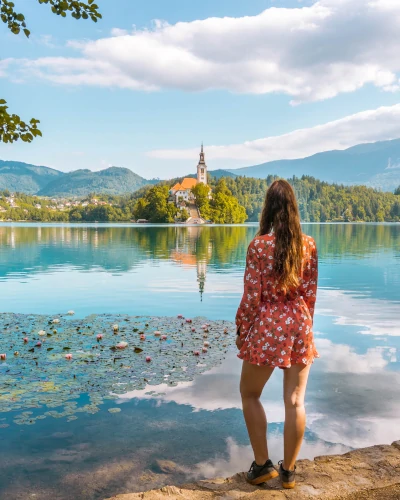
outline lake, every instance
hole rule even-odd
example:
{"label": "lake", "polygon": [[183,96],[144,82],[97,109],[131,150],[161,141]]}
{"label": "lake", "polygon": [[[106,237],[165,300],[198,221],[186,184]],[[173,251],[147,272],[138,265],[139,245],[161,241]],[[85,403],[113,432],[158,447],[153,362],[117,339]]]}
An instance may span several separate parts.
{"label": "lake", "polygon": [[[229,475],[249,467],[252,457],[242,416],[238,388],[241,364],[231,344],[223,361],[190,381],[131,390],[105,400],[96,412],[81,412],[76,420],[48,416],[30,425],[20,425],[12,400],[0,415],[0,497],[14,499],[102,499],[114,494],[141,490],[200,478]],[[15,224],[3,223],[0,227],[0,265],[1,311],[25,314],[58,315],[74,309],[76,319],[103,313],[136,316],[201,316],[214,320],[233,320],[241,297],[246,247],[257,231],[257,225],[220,226],[85,225]],[[341,453],[353,448],[391,442],[400,438],[400,224],[303,224],[303,231],[315,238],[319,249],[319,291],[315,321],[316,344],[321,357],[313,364],[307,395],[307,431],[300,457],[312,458],[317,455]],[[271,458],[276,462],[282,458],[282,438],[284,411],[282,401],[282,372],[276,370],[262,399],[268,415]],[[0,376],[6,376],[9,364],[0,364]],[[89,398],[81,393],[76,404],[85,405]],[[122,409],[116,414],[107,410]],[[1,386],[0,399],[6,388]]]}

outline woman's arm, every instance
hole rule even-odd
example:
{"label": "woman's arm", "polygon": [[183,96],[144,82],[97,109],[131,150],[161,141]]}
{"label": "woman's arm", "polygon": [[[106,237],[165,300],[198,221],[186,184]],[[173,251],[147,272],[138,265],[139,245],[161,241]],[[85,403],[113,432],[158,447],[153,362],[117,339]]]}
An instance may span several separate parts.
{"label": "woman's arm", "polygon": [[303,273],[303,281],[302,288],[303,298],[308,308],[312,318],[314,317],[314,313],[317,293],[318,273],[318,256],[316,244],[313,240],[310,244],[310,258],[307,264],[307,266]]}
{"label": "woman's arm", "polygon": [[248,248],[246,260],[246,266],[244,276],[244,291],[241,302],[237,311],[236,318],[236,323],[237,331],[242,341],[246,338],[254,320],[258,313],[259,305],[261,298],[261,274],[259,262],[259,256],[254,239],[250,244]]}

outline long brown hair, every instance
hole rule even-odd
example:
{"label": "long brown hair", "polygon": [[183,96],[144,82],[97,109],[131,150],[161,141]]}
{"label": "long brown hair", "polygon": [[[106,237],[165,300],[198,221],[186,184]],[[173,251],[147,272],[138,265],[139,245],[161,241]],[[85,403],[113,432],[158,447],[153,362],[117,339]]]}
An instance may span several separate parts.
{"label": "long brown hair", "polygon": [[260,227],[258,235],[264,235],[269,233],[273,230],[275,234],[274,267],[274,273],[278,278],[282,289],[286,294],[290,289],[299,287],[299,278],[301,274],[303,253],[303,247],[302,232],[300,222],[300,216],[295,194],[292,187],[286,180],[281,179],[273,182],[267,191],[265,201],[260,220]]}

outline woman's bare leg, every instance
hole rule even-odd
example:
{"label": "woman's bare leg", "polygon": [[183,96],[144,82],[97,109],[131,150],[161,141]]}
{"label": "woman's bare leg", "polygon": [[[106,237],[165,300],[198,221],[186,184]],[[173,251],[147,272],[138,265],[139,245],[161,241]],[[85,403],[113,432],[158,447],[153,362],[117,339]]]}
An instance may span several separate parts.
{"label": "woman's bare leg", "polygon": [[285,414],[284,437],[284,456],[283,467],[287,470],[294,470],[296,459],[300,450],[305,430],[306,420],[304,401],[308,377],[311,365],[295,364],[289,368],[284,370],[284,394]]}
{"label": "woman's bare leg", "polygon": [[243,361],[241,377],[240,388],[244,416],[250,440],[257,465],[262,465],[269,459],[267,443],[267,421],[264,409],[260,401],[260,397],[263,389],[266,383],[269,379],[274,369],[268,366],[259,366],[251,364],[246,361]]}

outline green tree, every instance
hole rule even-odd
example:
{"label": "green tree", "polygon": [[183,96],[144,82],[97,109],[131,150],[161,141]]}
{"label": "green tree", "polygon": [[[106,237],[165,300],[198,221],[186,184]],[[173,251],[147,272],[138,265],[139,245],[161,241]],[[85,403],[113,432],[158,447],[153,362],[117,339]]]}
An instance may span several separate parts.
{"label": "green tree", "polygon": [[198,183],[197,185],[192,188],[192,192],[194,195],[196,200],[196,204],[200,212],[201,216],[205,219],[210,219],[211,217],[210,201],[209,199],[210,191],[210,187],[202,183]]}
{"label": "green tree", "polygon": [[190,215],[186,208],[181,208],[177,215],[177,219],[178,219],[183,222],[187,221]]}
{"label": "green tree", "polygon": [[207,203],[209,199],[210,191],[210,187],[202,183],[198,183],[197,185],[192,188],[192,193],[194,194],[196,201],[197,206],[200,207]]}
{"label": "green tree", "polygon": [[[22,120],[17,114],[9,113],[6,100],[0,98],[0,142],[12,143],[20,139],[25,142],[31,142],[35,137],[43,135],[36,125],[41,122],[34,118],[27,121]],[[65,17],[69,14],[76,19],[90,19],[95,22],[102,17],[98,10],[98,5],[94,3],[94,0],[88,0],[84,2],[73,0],[37,0],[39,4],[48,4],[54,14]],[[30,31],[27,27],[25,16],[21,13],[15,11],[15,7],[14,3],[8,0],[0,0],[0,18],[7,27],[13,34],[18,35],[22,30],[26,37],[30,37]]]}
{"label": "green tree", "polygon": [[394,194],[396,195],[400,195],[400,185],[395,189]]}
{"label": "green tree", "polygon": [[169,187],[166,185],[156,185],[149,189],[143,198],[139,199],[134,210],[134,215],[136,219],[145,219],[151,222],[171,223],[175,220],[178,210],[174,203],[170,203],[168,200],[169,196]]}

